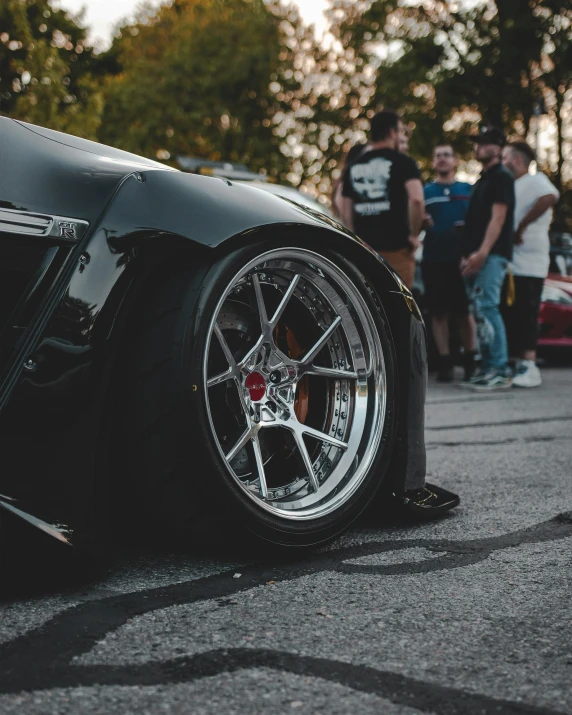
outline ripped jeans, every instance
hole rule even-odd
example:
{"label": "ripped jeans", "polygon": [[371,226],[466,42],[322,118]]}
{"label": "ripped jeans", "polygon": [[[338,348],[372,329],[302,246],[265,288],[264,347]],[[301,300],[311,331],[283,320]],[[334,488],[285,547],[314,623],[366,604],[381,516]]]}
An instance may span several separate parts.
{"label": "ripped jeans", "polygon": [[482,370],[504,373],[507,367],[508,359],[508,350],[505,326],[499,308],[503,283],[507,272],[508,260],[501,256],[494,254],[489,254],[482,268],[477,274],[466,279],[467,293],[473,307],[482,358]]}

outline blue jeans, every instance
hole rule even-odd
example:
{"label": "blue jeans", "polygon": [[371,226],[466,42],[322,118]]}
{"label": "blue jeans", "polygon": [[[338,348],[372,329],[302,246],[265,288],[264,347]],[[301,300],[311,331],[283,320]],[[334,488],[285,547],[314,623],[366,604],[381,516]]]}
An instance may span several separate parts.
{"label": "blue jeans", "polygon": [[508,350],[505,326],[499,308],[503,283],[507,272],[508,262],[506,258],[490,253],[479,273],[466,279],[467,292],[469,299],[473,305],[482,359],[482,370],[504,373],[507,367],[508,359]]}

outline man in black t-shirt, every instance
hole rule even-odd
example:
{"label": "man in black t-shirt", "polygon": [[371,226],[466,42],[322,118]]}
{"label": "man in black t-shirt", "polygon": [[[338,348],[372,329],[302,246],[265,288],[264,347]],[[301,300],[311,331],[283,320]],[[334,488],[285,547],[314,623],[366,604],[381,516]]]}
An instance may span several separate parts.
{"label": "man in black t-shirt", "polygon": [[349,163],[344,171],[341,207],[341,217],[345,224],[370,245],[391,265],[408,287],[412,287],[415,268],[414,250],[419,246],[419,236],[424,216],[423,189],[419,170],[414,160],[398,151],[399,138],[404,129],[398,113],[385,109],[374,116],[371,123],[370,140],[366,150]]}
{"label": "man in black t-shirt", "polygon": [[343,199],[342,195],[343,185],[343,180],[346,167],[350,165],[358,156],[366,151],[369,146],[366,144],[356,144],[351,147],[342,159],[338,166],[342,169],[339,178],[333,182],[331,198],[332,202],[331,208],[334,216],[341,218],[342,206]]}
{"label": "man in black t-shirt", "polygon": [[481,162],[483,169],[480,179],[474,186],[465,221],[464,247],[460,270],[467,281],[468,293],[473,302],[482,358],[481,370],[466,384],[477,392],[511,388],[508,365],[508,351],[505,327],[500,312],[501,291],[512,252],[513,221],[515,200],[513,176],[501,165],[502,149],[506,142],[503,132],[495,127],[484,127],[479,135],[473,138],[475,145],[475,158]]}

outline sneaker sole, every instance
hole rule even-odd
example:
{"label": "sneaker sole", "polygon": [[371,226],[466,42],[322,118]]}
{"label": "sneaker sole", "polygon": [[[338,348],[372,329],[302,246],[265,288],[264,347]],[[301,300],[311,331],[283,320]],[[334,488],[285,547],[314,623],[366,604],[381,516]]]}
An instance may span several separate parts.
{"label": "sneaker sole", "polygon": [[512,388],[512,382],[504,385],[469,385],[470,389],[477,392],[489,392],[507,390]]}
{"label": "sneaker sole", "polygon": [[513,381],[513,386],[517,388],[521,388],[528,389],[538,387],[542,385],[542,382],[535,383],[533,384],[524,385]]}
{"label": "sneaker sole", "polygon": [[458,385],[458,387],[465,389],[472,389],[474,385],[475,384],[467,381],[461,381]]}

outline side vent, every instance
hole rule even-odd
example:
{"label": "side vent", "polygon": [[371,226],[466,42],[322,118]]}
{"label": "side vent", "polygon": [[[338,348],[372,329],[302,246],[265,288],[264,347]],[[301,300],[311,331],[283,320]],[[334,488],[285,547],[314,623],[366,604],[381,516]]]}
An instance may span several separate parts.
{"label": "side vent", "polygon": [[85,221],[65,217],[36,214],[9,209],[0,208],[0,232],[5,232],[31,236],[44,236],[65,241],[76,242],[82,237],[89,224]]}

